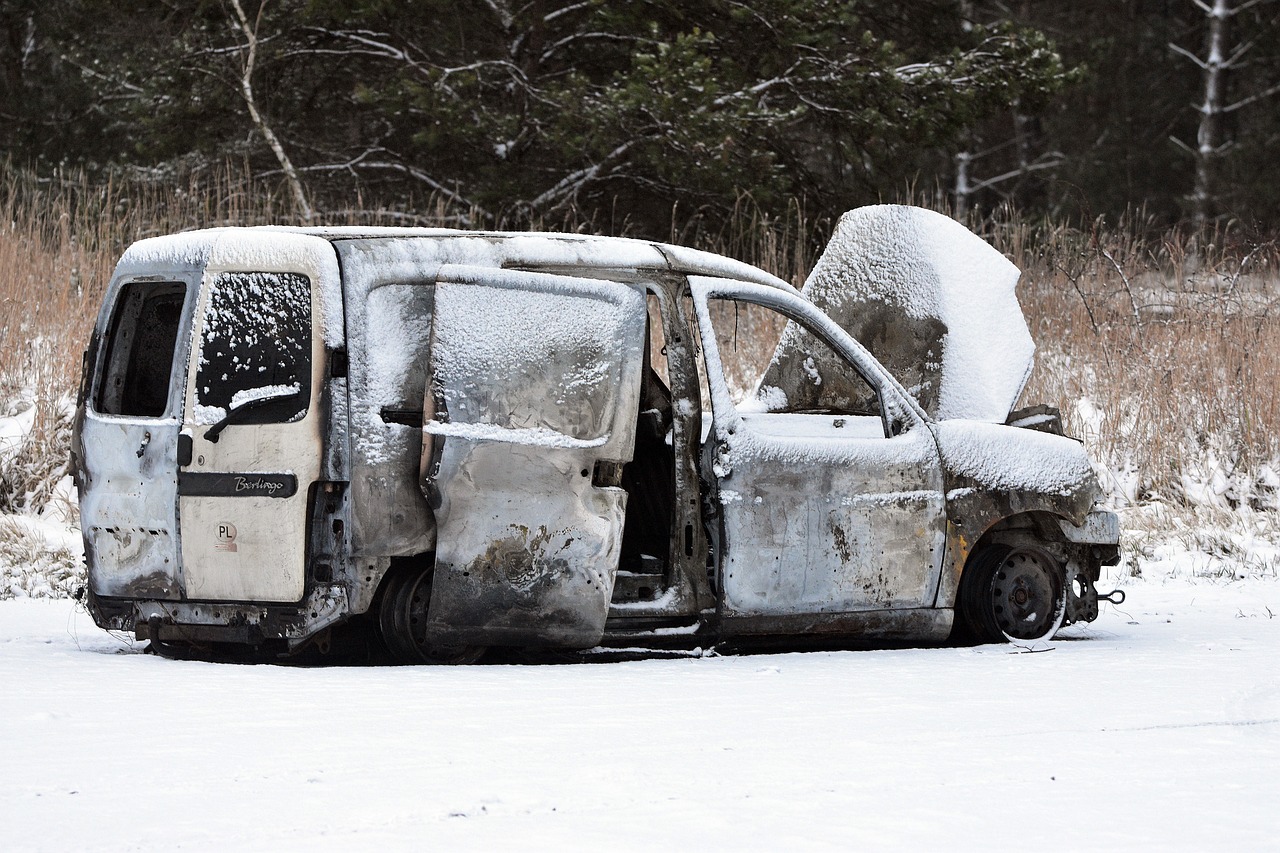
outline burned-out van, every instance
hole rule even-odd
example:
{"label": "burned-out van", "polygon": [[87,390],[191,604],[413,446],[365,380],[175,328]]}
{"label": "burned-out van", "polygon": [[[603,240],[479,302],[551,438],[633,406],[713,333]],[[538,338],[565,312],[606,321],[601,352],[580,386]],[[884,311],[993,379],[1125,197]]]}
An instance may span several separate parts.
{"label": "burned-out van", "polygon": [[214,229],[140,241],[121,257],[87,351],[73,447],[93,618],[103,628],[132,631],[164,653],[323,649],[340,626],[374,630],[401,661],[471,661],[489,646],[587,648],[602,644],[809,635],[906,640],[1037,640],[1097,615],[1099,567],[1119,559],[1116,516],[1094,508],[1099,486],[1082,448],[1045,408],[1012,412],[1030,368],[1030,339],[1013,293],[1017,269],[952,220],[914,208],[883,206],[848,213],[803,292],[754,267],[687,248],[626,239],[419,229]]}

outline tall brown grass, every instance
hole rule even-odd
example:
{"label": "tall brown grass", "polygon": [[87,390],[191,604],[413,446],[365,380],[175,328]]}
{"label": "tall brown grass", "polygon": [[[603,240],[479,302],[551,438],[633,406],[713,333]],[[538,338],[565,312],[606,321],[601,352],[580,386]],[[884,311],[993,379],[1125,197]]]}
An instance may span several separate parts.
{"label": "tall brown grass", "polygon": [[[1223,503],[1280,511],[1269,466],[1280,454],[1280,250],[1275,242],[1243,240],[1229,229],[1206,235],[1156,230],[1139,216],[1082,227],[1025,219],[1007,210],[969,224],[1025,271],[1019,292],[1039,353],[1023,402],[1047,402],[1062,408],[1070,431],[1087,439],[1094,458],[1122,476],[1113,486],[1118,500],[1188,502],[1190,485],[1217,482]],[[36,432],[24,452],[0,471],[0,511],[37,504],[65,465],[70,398],[78,381],[80,356],[117,256],[133,239],[218,224],[297,223],[282,188],[248,179],[232,167],[175,185],[137,179],[99,185],[77,176],[40,180],[7,168],[0,189],[0,405],[36,407]],[[694,215],[672,229],[672,240],[743,259],[800,285],[833,224],[810,217],[798,202],[779,218],[768,217],[744,195],[731,225],[712,228]],[[321,219],[327,224],[453,224],[457,218],[441,204],[425,203],[425,211],[361,211],[358,203]],[[598,230],[594,221],[554,223],[561,230]]]}
{"label": "tall brown grass", "polygon": [[1185,504],[1204,501],[1206,488],[1224,509],[1245,505],[1278,509],[1268,471],[1280,448],[1280,251],[1274,241],[1237,240],[1229,233],[1196,235],[1174,230],[1152,235],[1141,221],[1127,220],[1108,226],[1097,222],[1089,230],[1011,221],[989,232],[994,243],[1025,271],[1020,297],[1041,353],[1025,396],[1061,406],[1074,432],[1087,438],[1095,457],[1115,472],[1130,472],[1120,497],[1131,503],[1159,499]]}

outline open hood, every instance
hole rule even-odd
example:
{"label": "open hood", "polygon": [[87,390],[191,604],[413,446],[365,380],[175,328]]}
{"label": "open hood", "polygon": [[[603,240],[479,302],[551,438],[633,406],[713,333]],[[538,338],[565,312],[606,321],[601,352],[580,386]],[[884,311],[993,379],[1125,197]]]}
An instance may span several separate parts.
{"label": "open hood", "polygon": [[[960,418],[1003,423],[1018,400],[1032,367],[1034,346],[1014,291],[1021,271],[988,244],[951,218],[922,208],[896,205],[876,205],[845,212],[801,292],[866,347],[906,387],[929,414],[938,420]],[[804,331],[790,328],[783,336],[759,388],[775,388],[785,393],[793,408],[817,393],[815,378],[833,372],[815,369]]]}

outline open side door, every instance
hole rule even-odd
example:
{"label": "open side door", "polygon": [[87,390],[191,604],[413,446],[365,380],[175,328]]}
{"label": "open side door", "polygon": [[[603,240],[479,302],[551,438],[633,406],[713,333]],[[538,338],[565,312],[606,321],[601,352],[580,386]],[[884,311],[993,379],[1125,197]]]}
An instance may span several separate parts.
{"label": "open side door", "polygon": [[[709,446],[704,449],[705,477],[715,485],[724,539],[719,570],[722,626],[726,633],[837,631],[850,625],[891,635],[891,628],[849,618],[850,614],[932,608],[938,585],[945,542],[945,519],[941,463],[934,436],[900,387],[866,351],[805,299],[761,285],[691,277],[690,281],[707,363],[713,412]],[[735,403],[726,381],[715,308],[718,300],[731,331],[737,311],[756,306],[779,316],[784,341],[789,334],[805,335],[806,369],[825,396],[795,405],[776,387],[761,386],[755,398]]]}
{"label": "open side door", "polygon": [[436,512],[438,547],[426,630],[435,642],[588,647],[601,640],[617,571],[626,503],[620,472],[633,453],[646,324],[646,305],[641,289],[626,284],[531,272],[445,265],[437,275],[428,390],[424,409],[423,486]]}

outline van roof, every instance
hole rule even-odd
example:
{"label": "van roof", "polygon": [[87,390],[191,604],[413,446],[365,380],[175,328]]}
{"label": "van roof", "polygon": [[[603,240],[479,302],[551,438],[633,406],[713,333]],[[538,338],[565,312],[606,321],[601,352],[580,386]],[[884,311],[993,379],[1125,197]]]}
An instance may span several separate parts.
{"label": "van roof", "polygon": [[497,249],[505,265],[514,266],[596,269],[658,269],[690,275],[699,275],[753,282],[797,293],[793,285],[754,266],[713,253],[660,242],[629,238],[549,232],[472,231],[444,228],[342,226],[334,227],[269,226],[209,228],[144,239],[130,246],[121,259],[119,267],[154,266],[203,266],[215,249],[221,258],[242,252],[250,264],[271,250],[272,244],[293,243],[317,239],[334,244],[351,241],[377,243],[401,241],[484,242]]}

